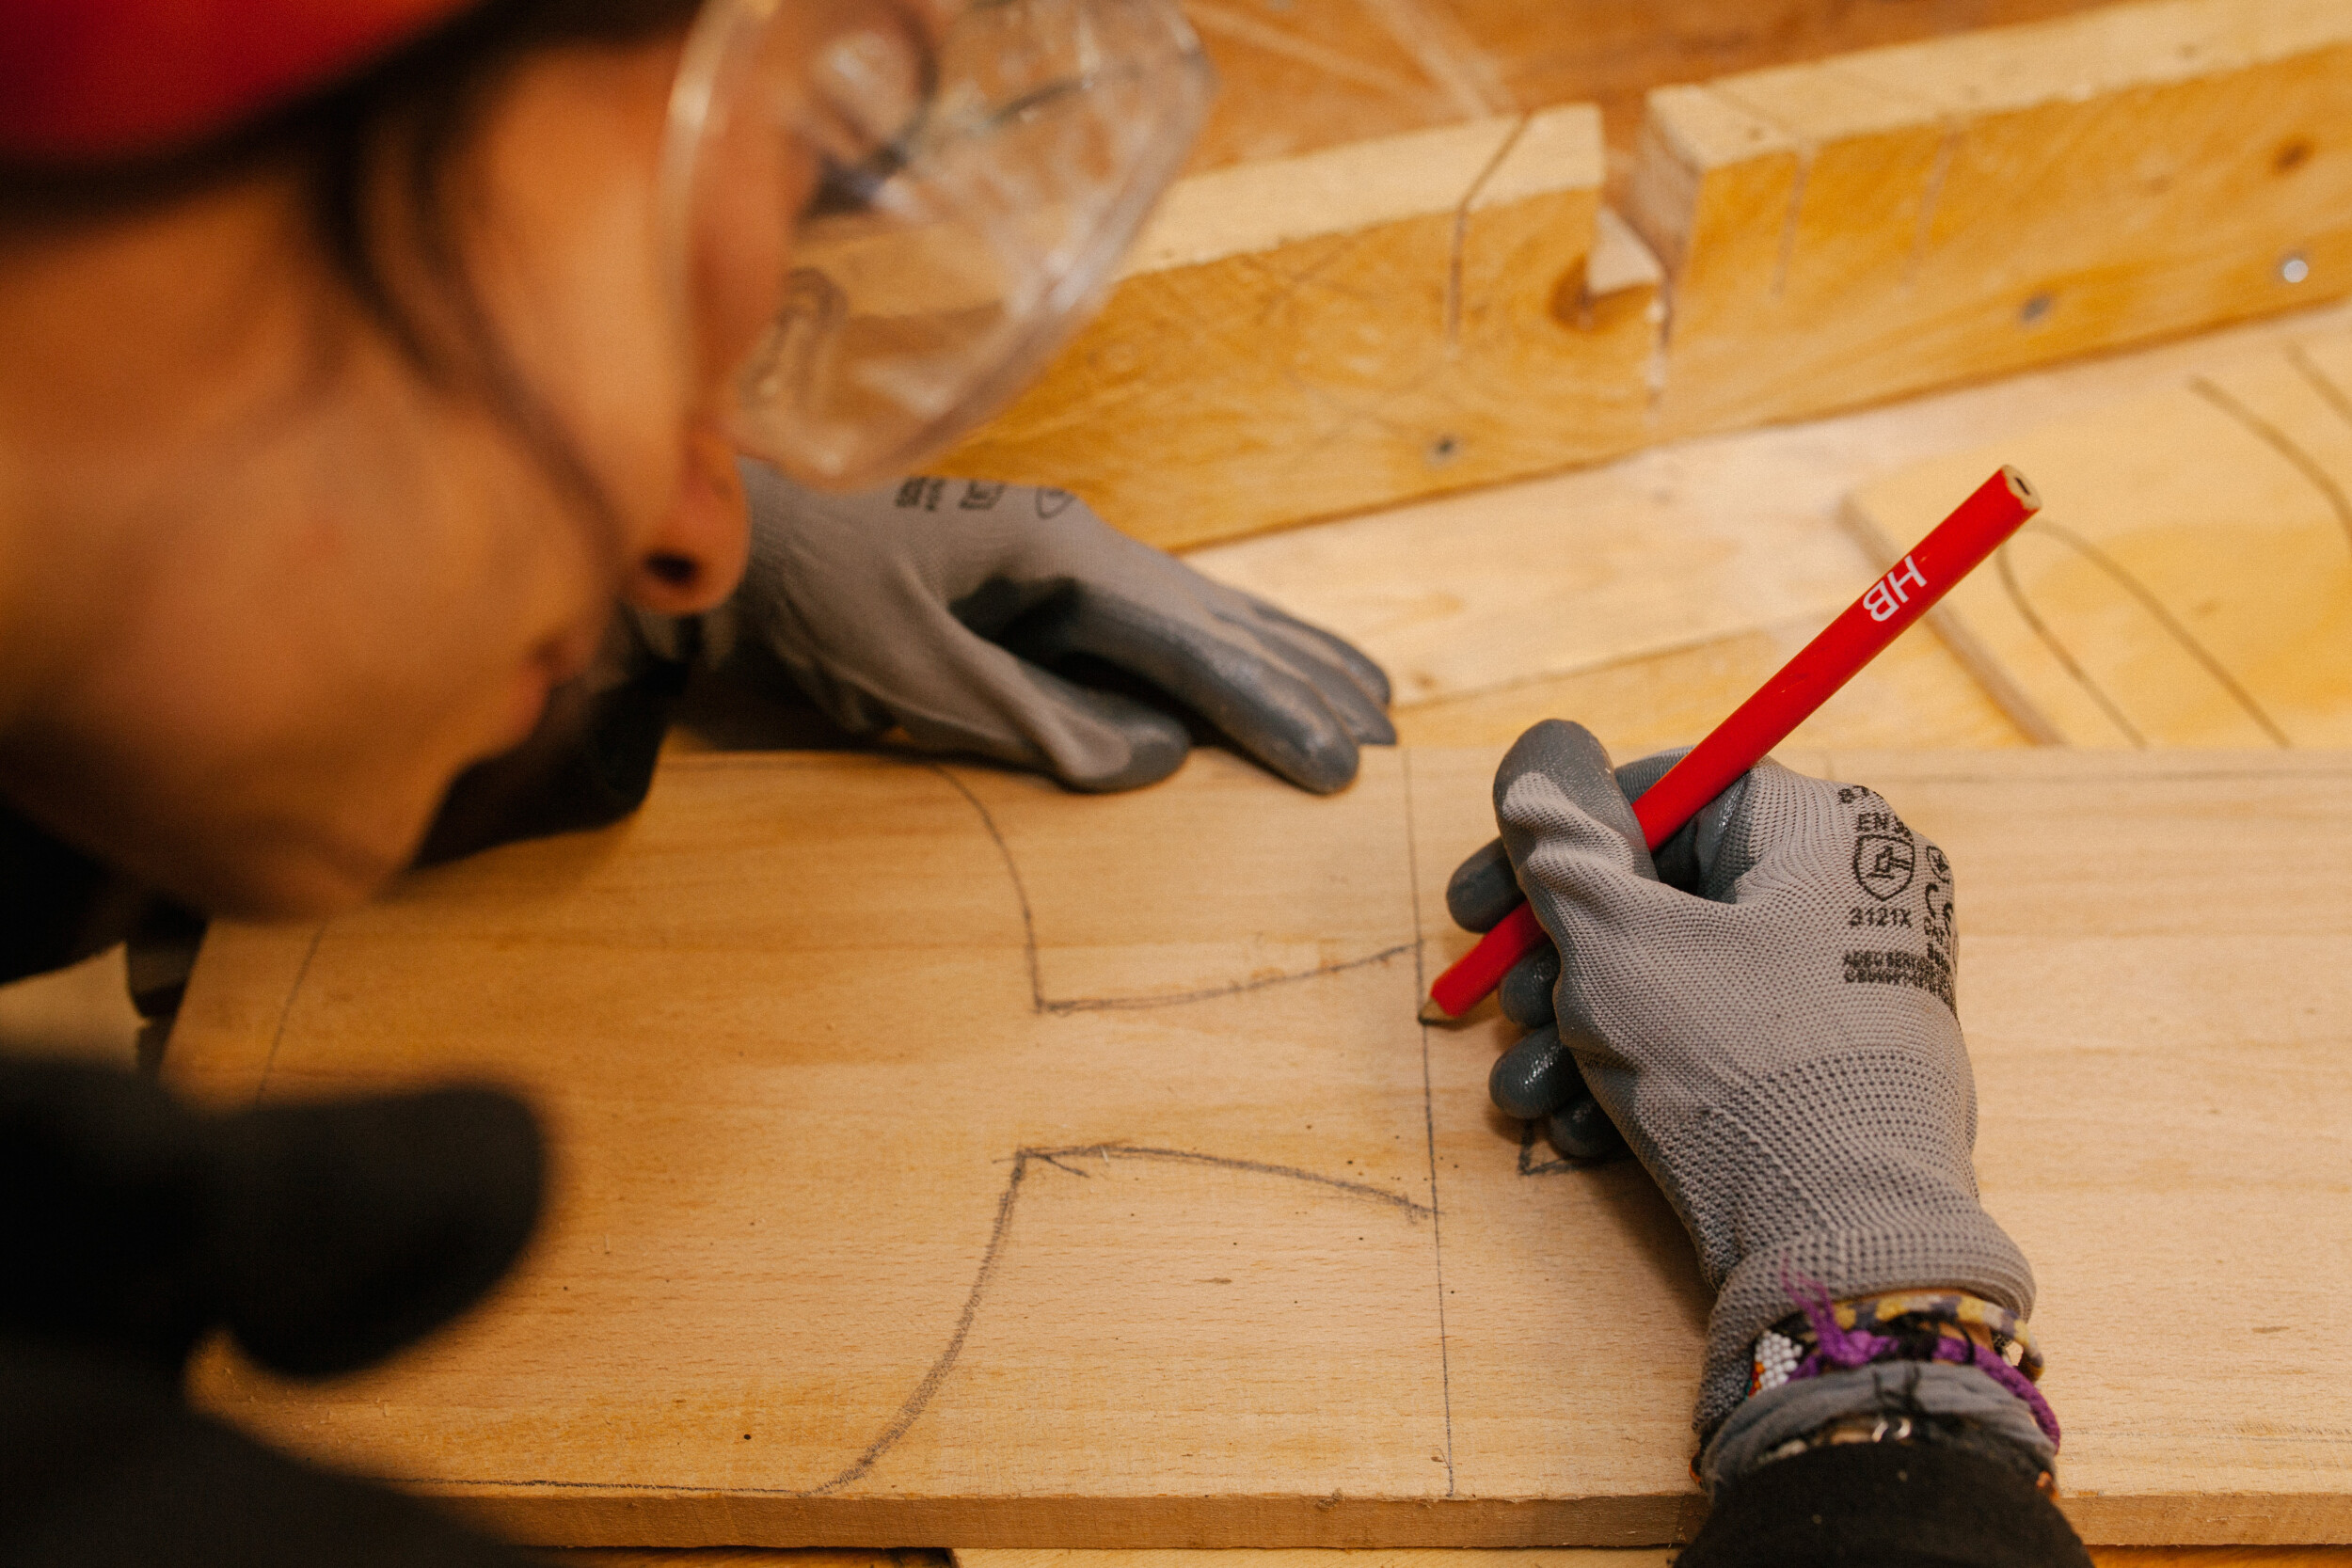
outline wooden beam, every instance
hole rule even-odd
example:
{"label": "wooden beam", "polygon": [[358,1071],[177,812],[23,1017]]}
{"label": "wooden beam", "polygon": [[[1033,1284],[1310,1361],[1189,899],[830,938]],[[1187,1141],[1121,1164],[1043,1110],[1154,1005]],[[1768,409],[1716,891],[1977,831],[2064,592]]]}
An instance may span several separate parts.
{"label": "wooden beam", "polygon": [[1629,449],[1644,437],[1657,275],[1629,232],[1601,225],[1602,159],[1597,113],[1572,106],[1396,136],[1186,178],[1173,189],[1104,309],[1024,396],[940,465],[948,474],[1052,483],[1078,492],[1119,527],[1157,545],[1184,546],[1561,467]]}
{"label": "wooden beam", "polygon": [[2160,0],[2042,23],[1877,50],[1653,92],[1630,185],[1629,216],[1669,268],[1672,316],[1660,428],[1666,435],[1802,417],[2352,293],[2352,10],[2336,0]]}
{"label": "wooden beam", "polygon": [[[717,756],[666,766],[642,816],[612,832],[518,846],[414,878],[379,905],[312,929],[214,928],[165,1068],[180,1087],[240,1103],[468,1073],[519,1083],[538,1100],[561,1150],[548,1233],[488,1308],[384,1369],[326,1386],[290,1386],[219,1355],[196,1379],[203,1402],[293,1449],[405,1482],[540,1543],[587,1545],[880,1544],[911,1539],[1033,1547],[1663,1544],[1696,1522],[1686,1424],[1707,1302],[1674,1216],[1637,1166],[1559,1167],[1486,1105],[1485,1075],[1512,1032],[1492,1017],[1425,1035],[1411,1018],[1422,977],[1467,943],[1441,915],[1446,872],[1490,832],[1493,752],[1379,752],[1349,793],[1315,800],[1212,752],[1159,789],[1091,799],[999,771],[851,758]],[[1979,1093],[1979,1170],[1987,1202],[2036,1263],[2069,1511],[2094,1542],[2344,1540],[2352,1521],[2332,1413],[2352,1399],[2352,1360],[2323,1354],[2351,1205],[2336,1154],[2352,1104],[2352,994],[2337,978],[2352,926],[2352,758],[2341,753],[2186,758],[2050,752],[1793,758],[1875,785],[1952,854],[1969,892],[1964,1005]],[[2120,1291],[2154,1322],[2227,1321],[2245,1334],[2166,1337],[2160,1361],[2113,1317]]]}
{"label": "wooden beam", "polygon": [[1847,516],[1877,562],[1886,560],[1946,509],[1938,499],[1966,476],[2014,461],[2048,499],[2044,513],[1936,611],[1938,630],[2026,733],[2046,742],[2096,747],[2352,746],[2352,333],[2338,332],[2265,350],[2131,400],[2071,416],[1998,444],[1915,464],[1857,491]]}

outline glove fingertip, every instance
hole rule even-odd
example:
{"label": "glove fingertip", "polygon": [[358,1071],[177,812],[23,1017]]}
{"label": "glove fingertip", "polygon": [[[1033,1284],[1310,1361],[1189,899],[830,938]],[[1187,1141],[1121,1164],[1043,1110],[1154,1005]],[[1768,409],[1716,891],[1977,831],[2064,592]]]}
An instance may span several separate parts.
{"label": "glove fingertip", "polygon": [[1449,916],[1462,928],[1481,934],[1492,928],[1522,900],[1522,895],[1501,838],[1491,840],[1461,863],[1451,876],[1445,892]]}
{"label": "glove fingertip", "polygon": [[1587,1092],[1545,1118],[1546,1135],[1559,1153],[1571,1161],[1597,1162],[1624,1153],[1627,1146],[1618,1129],[1595,1098]]}
{"label": "glove fingertip", "polygon": [[1547,942],[1513,965],[1498,987],[1498,1001],[1505,1016],[1524,1028],[1537,1028],[1554,1022],[1553,990],[1561,973],[1558,948]]}
{"label": "glove fingertip", "polygon": [[1493,1103],[1505,1114],[1522,1120],[1541,1119],[1583,1092],[1583,1083],[1577,1065],[1556,1030],[1546,1028],[1529,1034],[1498,1058],[1489,1074],[1488,1090]]}
{"label": "glove fingertip", "polygon": [[1249,748],[1261,762],[1295,785],[1317,795],[1334,794],[1353,783],[1359,769],[1359,753],[1355,740],[1335,724],[1309,737],[1290,739],[1283,743],[1253,745]]}

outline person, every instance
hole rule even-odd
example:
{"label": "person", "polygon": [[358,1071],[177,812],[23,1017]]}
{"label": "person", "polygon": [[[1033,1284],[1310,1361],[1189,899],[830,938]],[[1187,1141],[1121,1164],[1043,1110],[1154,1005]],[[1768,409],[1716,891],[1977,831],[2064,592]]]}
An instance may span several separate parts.
{"label": "person", "polygon": [[[1205,69],[1178,12],[1159,0],[1035,0],[969,8],[885,0],[4,0],[0,26],[0,960],[15,975],[210,914],[316,915],[351,905],[413,861],[613,819],[642,797],[686,663],[726,657],[799,688],[848,730],[1050,771],[1076,789],[1133,788],[1173,770],[1201,726],[1314,791],[1345,784],[1360,744],[1390,741],[1385,679],[1356,650],[1120,535],[1060,492],[899,478],[1011,388],[1066,333],[1180,162],[1206,99]],[[279,1371],[317,1376],[367,1364],[457,1313],[499,1276],[531,1231],[544,1159],[531,1117],[505,1097],[462,1088],[359,1103],[199,1115],[134,1076],[17,1059],[1,1068],[0,1558],[12,1562],[492,1561],[511,1555],[395,1497],[289,1464],[185,1408],[177,1386],[191,1348],[217,1328]]]}
{"label": "person", "polygon": [[[1060,492],[904,478],[1013,388],[1068,332],[1181,160],[1208,91],[1199,48],[1164,0],[0,0],[0,954],[17,974],[206,913],[315,915],[351,905],[406,865],[632,810],[688,666],[725,661],[790,684],[850,731],[1043,769],[1079,789],[1131,787],[1166,774],[1205,727],[1311,790],[1344,784],[1359,745],[1389,740],[1386,681],[1351,647],[1116,535]],[[189,1108],[139,1077],[19,1059],[1,1068],[0,1560],[27,1563],[509,1563],[515,1554],[407,1498],[287,1461],[186,1406],[178,1386],[193,1347],[223,1331],[263,1366],[305,1377],[364,1367],[460,1313],[499,1277],[531,1233],[546,1153],[519,1104],[470,1087],[304,1107]],[[2023,1324],[1963,1315],[1845,1323],[1886,1272],[1844,1267],[1844,1244],[1891,1246],[1916,1264],[1898,1281],[2023,1316],[2024,1265],[1974,1205],[1957,1111],[1965,1060],[1909,984],[1885,985],[1883,1051],[1807,1055],[1792,1022],[1788,1058],[1861,1085],[1763,1130],[1880,1161],[1742,1164],[1673,1132],[1784,1072],[1714,1073],[1708,1052],[1747,1040],[1756,987],[1699,983],[1724,951],[1761,963],[1756,943],[1646,901],[1594,770],[1529,741],[1499,858],[1563,942],[1554,1005],[1598,1111],[1522,1056],[1524,1104],[1564,1136],[1613,1117],[1683,1209],[1746,1334],[1762,1259],[1804,1265],[1796,1317],[1767,1325],[1841,1355],[1883,1326],[2008,1353]],[[1891,1365],[1917,1411],[1887,1445],[1951,1511],[2023,1494],[2053,1519],[2025,1471],[2047,1456],[1959,1367],[1911,1356],[1828,1373],[1729,1406],[1706,1449],[1723,1520],[1762,1541],[1853,1500],[1843,1430]],[[1740,1207],[1760,1171],[1778,1199],[1865,1213],[1817,1256]],[[1824,879],[1819,856],[1772,859],[1781,807],[1692,853],[1740,891],[1750,853]],[[1917,1136],[1883,1150],[1839,1118],[1917,1100]],[[1839,1043],[1848,992],[1804,1016]],[[1899,1497],[1877,1514],[1907,1529],[1931,1517]],[[1797,786],[1757,776],[1754,809]]]}

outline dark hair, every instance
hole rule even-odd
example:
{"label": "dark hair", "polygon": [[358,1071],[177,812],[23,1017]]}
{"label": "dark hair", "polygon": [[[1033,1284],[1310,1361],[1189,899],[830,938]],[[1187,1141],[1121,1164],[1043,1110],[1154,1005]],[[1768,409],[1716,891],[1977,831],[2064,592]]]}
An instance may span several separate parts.
{"label": "dark hair", "polygon": [[[101,221],[177,200],[240,179],[284,172],[299,182],[310,231],[337,278],[428,385],[441,390],[469,389],[484,399],[563,490],[617,538],[617,515],[556,419],[514,366],[466,274],[448,175],[478,130],[482,110],[513,68],[534,54],[567,46],[623,46],[685,28],[699,0],[485,0],[353,75],[199,143],[113,164],[31,166],[0,162],[0,234]],[[454,328],[455,343],[438,341],[392,283],[387,198],[400,235]]]}

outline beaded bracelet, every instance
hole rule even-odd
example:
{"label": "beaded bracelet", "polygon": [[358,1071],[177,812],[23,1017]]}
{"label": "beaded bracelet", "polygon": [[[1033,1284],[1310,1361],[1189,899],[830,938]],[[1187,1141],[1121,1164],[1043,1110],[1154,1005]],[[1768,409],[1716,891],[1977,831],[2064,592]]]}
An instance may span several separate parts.
{"label": "beaded bracelet", "polygon": [[1985,1299],[1959,1291],[1894,1291],[1832,1302],[1824,1287],[1813,1280],[1784,1281],[1800,1308],[1758,1337],[1752,1350],[1750,1395],[1823,1373],[1893,1360],[1933,1361],[1976,1367],[2024,1403],[2055,1449],[2061,1436],[2056,1416],[2034,1383],[2042,1370],[2042,1355],[2020,1316]]}

